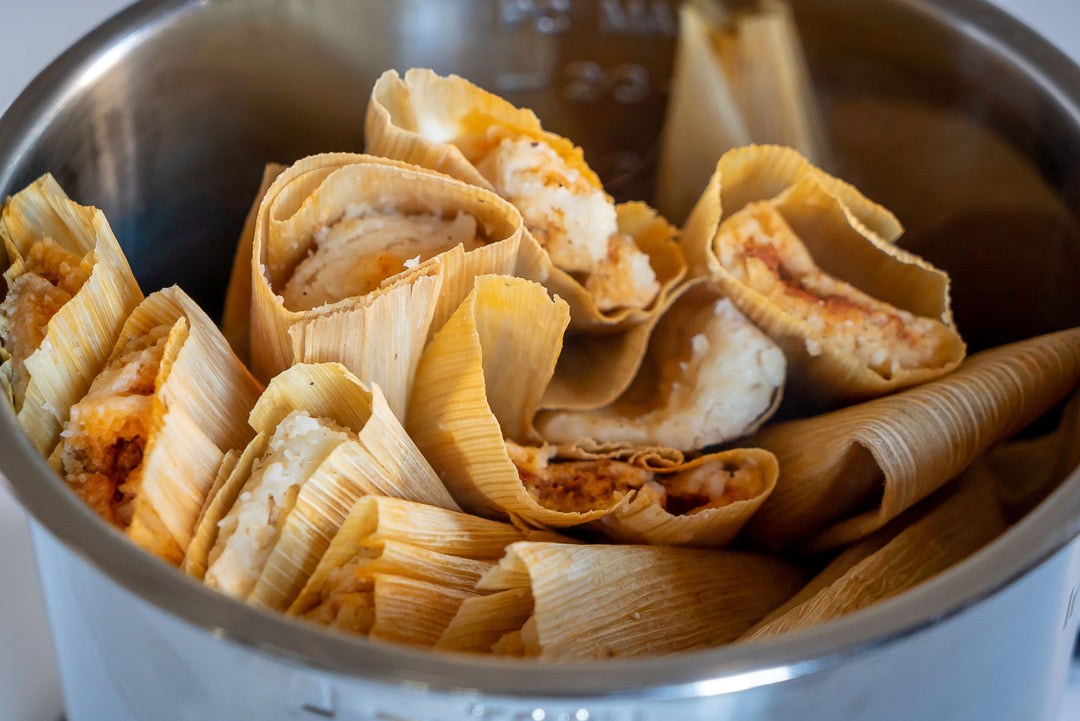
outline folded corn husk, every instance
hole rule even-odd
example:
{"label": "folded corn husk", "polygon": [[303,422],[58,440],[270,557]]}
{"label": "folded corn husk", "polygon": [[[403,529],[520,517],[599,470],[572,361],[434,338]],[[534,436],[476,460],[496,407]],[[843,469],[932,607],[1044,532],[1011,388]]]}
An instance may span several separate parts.
{"label": "folded corn husk", "polygon": [[[780,402],[785,372],[785,357],[781,350],[715,290],[708,279],[700,278],[683,285],[672,297],[673,304],[665,309],[650,333],[648,350],[630,386],[611,404],[591,410],[563,410],[542,412],[535,421],[539,433],[547,442],[568,443],[583,439],[669,447],[688,451],[727,441],[754,432],[773,414]],[[575,358],[581,380],[611,373],[605,365]],[[566,341],[578,353],[592,350],[593,343]],[[570,405],[589,395],[584,387],[576,397],[567,394]],[[554,400],[551,386],[543,398],[546,407]]]}
{"label": "folded corn husk", "polygon": [[997,441],[1008,438],[1057,403],[1080,382],[1080,329],[1073,329],[1004,346],[974,355],[950,376],[889,396],[812,418],[780,424],[764,430],[746,441],[775,452],[783,472],[776,489],[745,529],[747,538],[759,545],[773,549],[803,543],[808,550],[822,550],[850,543],[876,530],[952,478]]}
{"label": "folded corn husk", "polygon": [[[478,589],[500,591],[529,589],[534,600],[533,614],[520,631],[525,653],[546,660],[577,660],[661,654],[730,642],[796,592],[806,579],[805,571],[780,559],[747,553],[636,546],[572,545],[523,542],[511,545],[497,567],[480,581]],[[520,618],[521,602],[508,596],[495,603],[507,610],[492,620],[502,628],[516,611]],[[456,620],[450,626],[456,638],[464,622]],[[478,645],[467,638],[453,643],[470,647]]]}
{"label": "folded corn husk", "polygon": [[[101,211],[71,201],[50,174],[44,176],[6,201],[0,221],[0,232],[8,262],[3,278],[6,290],[0,312],[0,385],[13,404],[18,422],[38,451],[47,457],[54,447],[71,406],[82,397],[111,352],[125,319],[143,297],[109,224]],[[26,290],[35,294],[46,292],[62,305],[36,313],[14,306],[25,282],[38,284]],[[40,261],[60,255],[69,269],[54,268],[49,271],[68,278],[71,286],[64,292],[41,276],[32,279],[28,274],[42,270]]]}
{"label": "folded corn husk", "polygon": [[267,191],[277,177],[285,170],[286,166],[276,163],[268,163],[265,167],[260,185],[245,221],[237,246],[225,298],[221,325],[223,333],[239,358],[245,363],[249,363],[250,322],[251,306],[251,262],[256,220],[259,208]]}
{"label": "folded corn husk", "polygon": [[[221,333],[195,302],[175,286],[150,295],[136,307],[124,325],[103,372],[92,383],[86,397],[74,405],[49,463],[99,514],[125,530],[136,543],[177,565],[183,559],[204,502],[226,453],[244,446],[254,434],[244,421],[262,389],[233,354]],[[149,339],[157,339],[156,363]],[[125,501],[118,505],[114,498],[116,493],[123,492]],[[139,453],[129,460],[130,448],[137,446]]]}
{"label": "folded corn husk", "polygon": [[[207,512],[202,528],[217,535],[209,554],[205,582],[248,601],[278,609],[286,609],[306,582],[357,499],[366,494],[390,495],[448,508],[457,508],[446,489],[397,421],[377,386],[370,391],[340,364],[298,365],[276,376],[251,412],[250,423],[259,432],[217,494],[238,499],[216,523],[213,517],[223,509]],[[319,422],[326,428],[310,442],[299,432],[282,433],[301,411],[313,420],[300,422],[310,432],[311,423]],[[290,457],[302,460],[294,475],[267,477],[274,470],[270,462],[286,464]],[[191,568],[202,566],[201,559],[194,559]],[[285,487],[275,490],[275,481]]]}
{"label": "folded corn husk", "polygon": [[713,19],[702,4],[684,3],[679,12],[679,33],[674,64],[671,93],[662,138],[657,187],[657,205],[666,216],[678,222],[685,218],[705,187],[719,157],[728,150],[755,142],[776,144],[794,148],[817,165],[825,162],[825,140],[798,34],[787,4],[765,0],[750,10]]}
{"label": "folded corn husk", "polygon": [[895,596],[935,576],[974,553],[1006,530],[1006,525],[996,491],[996,480],[986,461],[981,458],[947,489],[882,529],[845,550],[802,590],[743,636],[742,640],[764,638],[818,625]]}
{"label": "folded corn husk", "polygon": [[884,241],[895,242],[904,230],[891,212],[862,195],[855,187],[818,169],[792,148],[773,145],[751,145],[727,151],[717,162],[705,190],[699,198],[683,229],[681,245],[693,276],[708,273],[715,256],[712,244],[721,221],[754,202],[772,199],[807,178],[813,178],[832,196],[839,200],[851,225]]}
{"label": "folded corn husk", "polygon": [[[714,203],[712,217],[720,220],[707,234],[706,262],[723,293],[783,348],[789,360],[792,384],[813,402],[830,404],[878,396],[943,375],[956,366],[964,356],[965,347],[951,319],[948,275],[878,236],[857,217],[821,174],[807,174],[771,199],[747,203],[734,213],[725,207],[723,220],[718,212],[723,176],[719,168],[695,213]],[[791,170],[774,167],[774,153],[760,152],[758,174],[786,176]]]}
{"label": "folded corn husk", "polygon": [[[504,138],[525,139],[550,149],[566,165],[573,178],[560,180],[559,189],[578,183],[602,194],[601,181],[585,162],[582,151],[565,138],[543,130],[537,117],[529,110],[519,108],[455,75],[441,77],[427,69],[410,69],[402,79],[395,70],[386,71],[375,84],[369,104],[365,125],[365,143],[369,152],[410,162],[437,170],[477,186],[493,190],[496,186],[478,170],[477,163]],[[617,231],[631,237],[636,250],[644,253],[656,279],[655,295],[645,304],[601,308],[589,285],[593,279],[581,282],[555,264],[545,251],[539,256],[540,266],[524,276],[542,283],[570,304],[573,327],[583,329],[624,329],[647,319],[684,275],[685,265],[678,245],[673,240],[676,230],[642,203],[626,203],[617,208]],[[595,215],[583,209],[583,216]]]}
{"label": "folded corn husk", "polygon": [[[516,209],[493,193],[414,166],[382,158],[348,154],[327,154],[305,158],[281,173],[266,192],[256,217],[251,259],[251,364],[256,376],[269,378],[295,362],[341,362],[366,383],[379,383],[394,412],[403,415],[416,362],[430,330],[437,329],[470,289],[473,276],[485,273],[511,273],[530,262],[517,256],[522,238],[521,218]],[[345,217],[351,209],[368,207],[385,212],[434,214],[443,217],[460,212],[474,217],[486,243],[466,253],[459,245],[386,279],[378,289],[364,295],[344,298],[309,310],[291,310],[280,295],[300,262],[315,248],[315,232]]]}
{"label": "folded corn husk", "polygon": [[[507,545],[527,537],[526,533],[509,525],[431,506],[386,497],[368,496],[358,500],[288,612],[322,624],[368,634],[375,638],[428,646],[435,645],[464,600],[477,596],[476,584],[502,555]],[[535,537],[555,540],[553,534],[533,533]]]}

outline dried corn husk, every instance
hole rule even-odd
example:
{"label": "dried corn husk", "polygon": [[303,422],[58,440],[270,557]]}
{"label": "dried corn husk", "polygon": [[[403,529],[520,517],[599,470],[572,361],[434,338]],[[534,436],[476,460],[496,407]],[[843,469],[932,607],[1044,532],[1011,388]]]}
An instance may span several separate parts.
{"label": "dried corn husk", "polygon": [[529,587],[535,602],[533,619],[539,656],[543,660],[573,660],[661,654],[730,642],[796,592],[807,579],[803,570],[776,558],[745,553],[642,546],[569,545],[523,542],[510,545],[501,564],[526,569],[525,579],[516,571],[504,590]]}
{"label": "dried corn husk", "polygon": [[267,191],[276,178],[285,170],[286,166],[276,163],[268,163],[265,167],[260,185],[243,226],[234,257],[230,278],[226,293],[221,326],[224,334],[237,356],[246,364],[249,360],[250,323],[251,305],[251,262],[256,220],[258,215],[258,210]]}
{"label": "dried corn husk", "polygon": [[[254,434],[244,421],[262,389],[234,355],[219,330],[195,303],[175,286],[150,295],[136,307],[124,325],[105,369],[110,374],[125,368],[127,354],[152,333],[168,331],[159,367],[154,369],[149,412],[140,460],[122,483],[135,489],[133,513],[128,524],[119,523],[136,543],[177,565],[189,544],[199,516],[226,453],[243,447]],[[50,464],[71,482],[81,473],[80,447],[74,443],[111,444],[118,438],[96,435],[102,428],[96,414],[122,413],[122,408],[108,405],[120,396],[92,385],[88,396],[73,407],[62,438],[50,458]],[[108,382],[105,372],[99,378]]]}
{"label": "dried corn husk", "polygon": [[217,474],[197,519],[189,545],[185,552],[181,568],[184,573],[200,580],[204,577],[210,552],[216,540],[218,531],[218,523],[233,504],[243,485],[235,480],[230,487],[227,482],[232,479],[240,479],[241,475],[233,473],[239,463],[245,463],[249,469],[253,460],[265,451],[265,437],[260,444],[251,443],[242,451],[234,449],[226,453],[219,467]]}
{"label": "dried corn husk", "polygon": [[[585,162],[582,151],[565,138],[543,130],[537,117],[529,110],[519,108],[455,75],[442,77],[427,69],[410,69],[402,79],[394,69],[383,74],[376,83],[371,96],[365,124],[365,143],[369,152],[428,167],[492,191],[494,187],[475,165],[504,138],[522,138],[548,146],[587,185],[602,192],[600,180]],[[631,237],[637,248],[647,256],[659,288],[652,301],[640,306],[623,306],[602,310],[587,286],[553,263],[549,255],[541,250],[537,259],[539,265],[517,274],[543,284],[570,304],[573,328],[615,330],[624,329],[648,319],[683,276],[686,268],[678,245],[673,240],[676,230],[642,203],[626,203],[617,208],[617,231]]]}
{"label": "dried corn husk", "polygon": [[712,245],[720,222],[751,203],[772,199],[809,177],[817,181],[828,193],[839,201],[850,224],[859,231],[887,242],[895,242],[903,231],[899,221],[886,209],[865,197],[853,186],[820,170],[791,148],[773,145],[752,145],[727,151],[718,161],[709,182],[683,228],[681,243],[692,276],[709,272],[710,262],[716,262]]}
{"label": "dried corn husk", "polygon": [[355,503],[303,588],[288,609],[290,615],[306,615],[328,598],[333,589],[332,577],[343,568],[363,558],[374,559],[366,562],[369,571],[402,574],[428,581],[440,580],[436,572],[418,570],[417,566],[408,562],[406,554],[399,553],[378,565],[374,565],[387,550],[400,550],[403,545],[417,558],[421,552],[473,560],[473,568],[480,569],[479,562],[498,560],[508,544],[527,538],[526,532],[509,525],[437,507],[384,496],[363,496]]}
{"label": "dried corn husk", "polygon": [[5,306],[13,302],[16,280],[30,269],[27,263],[35,246],[49,241],[79,258],[79,271],[87,276],[75,292],[51,317],[40,319],[47,324],[40,342],[28,353],[11,358],[12,338],[6,334],[0,341],[4,349],[0,371],[0,381],[13,403],[17,420],[39,452],[47,457],[54,447],[71,406],[82,397],[111,352],[125,319],[143,297],[103,212],[71,201],[50,174],[44,176],[6,201],[0,221],[0,233],[6,252],[8,265],[3,275],[7,290]]}
{"label": "dried corn husk", "polygon": [[[495,194],[413,166],[382,158],[348,154],[327,154],[305,158],[281,173],[265,194],[256,219],[252,251],[251,364],[256,376],[269,378],[295,362],[340,361],[364,382],[380,384],[394,412],[403,415],[415,365],[430,330],[437,329],[470,289],[473,276],[485,273],[511,273],[518,267],[522,228],[519,212]],[[364,206],[402,213],[428,213],[445,216],[460,212],[473,216],[488,243],[466,253],[459,246],[385,280],[378,290],[304,311],[289,310],[280,294],[299,263],[314,246],[314,232],[341,219],[349,208]],[[366,342],[369,338],[381,338],[378,344]]]}
{"label": "dried corn husk", "polygon": [[504,635],[520,630],[535,610],[530,587],[511,589],[465,599],[435,645],[435,649],[466,652],[490,652],[492,648]]}
{"label": "dried corn husk", "polygon": [[746,536],[761,547],[778,548],[804,542],[808,550],[821,550],[850,543],[876,530],[951,479],[998,440],[1008,438],[1056,403],[1080,383],[1080,329],[1072,329],[996,348],[971,357],[951,375],[903,392],[813,418],[780,424],[763,430],[746,441],[774,452],[783,470],[775,491],[747,525]]}
{"label": "dried corn husk", "polygon": [[[727,441],[756,431],[779,406],[786,367],[784,353],[716,291],[708,279],[699,278],[683,285],[672,297],[674,303],[661,314],[650,336],[647,354],[636,371],[632,384],[613,403],[590,410],[564,410],[541,412],[535,422],[540,435],[550,443],[568,443],[584,438],[605,442],[620,442],[668,447],[688,451]],[[574,357],[579,377],[592,378],[611,372],[594,358],[590,364]],[[597,341],[579,343],[571,338],[566,344],[579,353],[591,351]],[[577,395],[565,394],[571,403],[589,396],[585,387]],[[543,400],[547,407],[556,392],[550,385]]]}
{"label": "dried corn husk", "polygon": [[504,445],[504,437],[527,438],[532,434],[531,421],[553,371],[569,316],[567,305],[558,298],[550,299],[543,287],[526,280],[501,276],[481,276],[464,302],[428,345],[419,364],[407,419],[408,431],[462,507],[471,512],[490,515],[529,513],[537,521],[569,526],[562,514],[539,507],[521,484]]}
{"label": "dried corn husk", "polygon": [[[344,439],[327,452],[307,478],[302,480],[272,546],[253,583],[247,579],[239,588],[250,586],[244,597],[250,602],[282,610],[288,607],[302,588],[358,498],[365,494],[391,495],[449,508],[457,508],[445,488],[395,418],[377,386],[370,391],[340,364],[298,365],[276,376],[251,412],[250,423],[265,438],[294,411],[302,410],[314,417],[328,419],[345,431]],[[207,578],[219,583],[231,569],[216,571],[213,565],[216,556],[213,552]]]}
{"label": "dried corn husk", "polygon": [[476,595],[473,591],[452,587],[411,578],[386,574],[374,574],[374,594],[375,620],[370,632],[371,638],[419,646],[431,647],[437,643],[456,614],[463,601]]}
{"label": "dried corn husk", "polygon": [[666,216],[678,222],[685,218],[708,181],[717,160],[725,151],[755,142],[773,143],[794,148],[817,165],[823,163],[826,150],[821,124],[796,28],[787,4],[767,1],[756,3],[753,9],[717,18],[709,17],[700,3],[684,3],[679,12],[679,32],[672,82],[672,89],[662,139],[657,188],[657,205]]}
{"label": "dried corn husk", "polygon": [[806,177],[769,201],[752,202],[720,223],[712,242],[709,266],[723,293],[783,348],[790,362],[792,381],[808,398],[825,403],[865,399],[923,382],[948,372],[962,360],[966,348],[954,326],[949,305],[949,279],[945,273],[863,228],[844,206],[816,177]]}
{"label": "dried corn husk", "polygon": [[972,554],[1007,529],[995,488],[996,480],[985,460],[978,460],[956,482],[928,501],[925,508],[916,508],[881,530],[847,549],[797,595],[744,635],[743,640],[764,638],[818,625],[892,597],[933,577]]}

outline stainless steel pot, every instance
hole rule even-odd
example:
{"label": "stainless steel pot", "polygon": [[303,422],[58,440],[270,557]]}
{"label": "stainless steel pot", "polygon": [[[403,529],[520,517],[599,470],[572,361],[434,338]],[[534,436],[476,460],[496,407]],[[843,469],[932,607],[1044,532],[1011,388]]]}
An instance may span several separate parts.
{"label": "stainless steel pot", "polygon": [[[576,719],[1047,719],[1056,708],[1080,617],[1080,472],[1074,472],[1050,498],[982,552],[912,592],[825,626],[771,641],[644,660],[555,666],[441,655],[341,636],[235,603],[138,551],[81,505],[23,439],[7,406],[0,413],[0,470],[33,517],[32,528],[70,719],[87,719]],[[673,43],[674,12],[665,0],[455,0],[216,0],[146,0],[100,27],[48,68],[0,119],[0,193],[10,194],[46,170],[54,173],[74,198],[105,209],[145,290],[177,281],[211,308],[219,307],[233,245],[265,160],[289,161],[313,151],[360,149],[367,90],[383,68],[419,65],[459,72],[538,111],[547,126],[579,141],[616,195],[648,197]],[[807,0],[794,3],[831,137],[834,170],[895,210],[909,228],[906,243],[954,274],[957,321],[974,348],[1080,324],[1080,230],[1080,72],[1053,48],[1000,12],[976,0]]]}

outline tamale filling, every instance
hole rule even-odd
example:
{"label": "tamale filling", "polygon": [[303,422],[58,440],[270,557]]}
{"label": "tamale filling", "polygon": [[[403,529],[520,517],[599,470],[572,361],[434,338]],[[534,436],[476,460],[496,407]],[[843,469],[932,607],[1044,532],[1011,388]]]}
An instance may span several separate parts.
{"label": "tamale filling", "polygon": [[122,354],[95,378],[86,396],[71,409],[69,420],[61,434],[60,456],[67,484],[102,518],[124,530],[130,524],[141,477],[139,472],[150,426],[156,382],[171,326],[162,325],[131,341]]}
{"label": "tamale filling", "polygon": [[79,256],[66,250],[47,237],[32,246],[25,260],[23,272],[9,281],[8,291],[0,306],[0,342],[12,356],[12,383],[16,409],[21,407],[29,381],[24,362],[40,345],[46,334],[48,323],[60,308],[76,294],[89,276]]}
{"label": "tamale filling", "polygon": [[[953,335],[943,323],[935,319],[918,316],[876,299],[845,282],[826,274],[817,267],[807,250],[776,209],[766,202],[748,205],[723,223],[719,246],[720,262],[737,279],[767,298],[784,312],[804,322],[829,342],[858,357],[885,379],[902,370],[941,367],[952,357]],[[810,347],[812,355],[820,351]]]}
{"label": "tamale filling", "polygon": [[340,219],[314,231],[311,251],[298,265],[281,293],[287,308],[294,311],[302,311],[368,293],[378,288],[384,280],[460,244],[467,252],[485,244],[484,232],[472,215],[460,212],[449,218],[433,213],[407,213],[355,204]]}
{"label": "tamale filling", "polygon": [[662,474],[621,461],[609,459],[581,460],[562,460],[551,457],[547,449],[519,446],[508,441],[507,447],[522,482],[532,497],[543,507],[562,512],[583,512],[611,507],[633,490],[645,495],[671,515],[683,515],[710,508],[723,506],[758,495],[764,487],[763,475],[753,462],[737,468],[718,468],[713,464],[706,464],[683,472]]}
{"label": "tamale filling", "polygon": [[[660,286],[647,254],[638,248],[630,236],[619,233],[615,206],[602,189],[594,187],[581,172],[573,168],[547,143],[529,138],[501,137],[477,162],[477,170],[522,213],[527,229],[547,251],[555,265],[580,279],[600,310],[605,311],[621,307],[642,308],[650,304],[659,292]],[[488,133],[495,137],[506,134],[502,128],[494,127]]]}

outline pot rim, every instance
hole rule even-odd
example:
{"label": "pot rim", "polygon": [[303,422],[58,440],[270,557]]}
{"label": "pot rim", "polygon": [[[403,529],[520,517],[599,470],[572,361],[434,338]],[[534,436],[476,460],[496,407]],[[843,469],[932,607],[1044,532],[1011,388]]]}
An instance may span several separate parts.
{"label": "pot rim", "polygon": [[[751,644],[726,646],[651,658],[557,664],[436,653],[344,635],[239,602],[205,586],[140,549],[102,521],[72,494],[20,431],[10,405],[0,403],[0,473],[33,520],[104,575],[144,601],[204,631],[277,658],[306,667],[416,689],[489,697],[662,699],[712,696],[777,683],[818,671],[910,636],[982,602],[1037,568],[1080,534],[1080,469],[1075,470],[1047,500],[984,549],[944,573],[899,596],[824,625]],[[76,43],[35,78],[0,119],[0,191],[9,192],[16,161],[31,149],[55,112],[115,63],[181,16],[204,7],[204,0],[143,0],[110,19]],[[954,25],[981,44],[1007,57],[1031,82],[1060,105],[1080,134],[1080,70],[1059,50],[1001,10],[980,0],[895,0],[939,23]]]}

